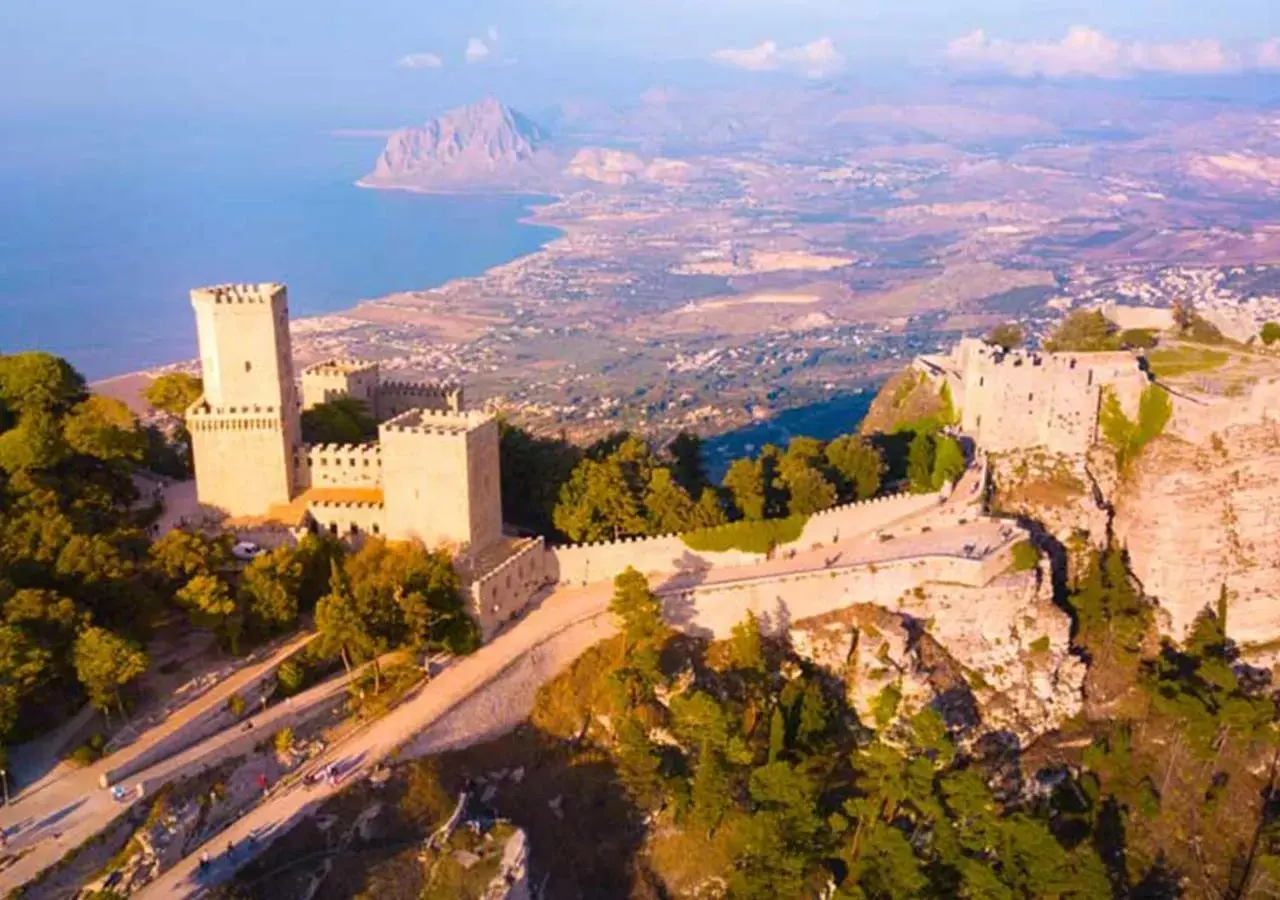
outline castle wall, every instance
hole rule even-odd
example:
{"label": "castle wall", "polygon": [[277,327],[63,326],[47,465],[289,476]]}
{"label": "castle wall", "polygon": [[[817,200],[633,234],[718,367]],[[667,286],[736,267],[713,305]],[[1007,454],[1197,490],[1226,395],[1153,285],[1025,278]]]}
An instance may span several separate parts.
{"label": "castle wall", "polygon": [[382,483],[382,464],[381,447],[376,443],[349,445],[326,444],[301,446],[294,455],[297,472],[295,480],[298,490],[314,487],[349,487],[358,488],[379,487]]}
{"label": "castle wall", "polygon": [[294,464],[291,450],[286,441],[286,426],[277,411],[253,413],[223,413],[192,409],[187,416],[187,426],[191,435],[198,500],[200,504],[216,508],[232,516],[255,516],[265,514],[271,506],[288,503],[293,493]]}
{"label": "castle wall", "polygon": [[346,537],[358,534],[380,536],[384,533],[386,516],[383,504],[347,502],[313,502],[308,505],[308,511],[321,531],[325,531],[335,536]]}
{"label": "castle wall", "polygon": [[192,437],[199,501],[234,516],[262,515],[272,506],[288,502],[295,491],[292,449],[299,441],[300,430],[289,333],[287,292],[281,284],[228,285],[192,290],[191,299],[196,318],[205,395],[188,411],[187,424]]}
{"label": "castle wall", "polygon": [[460,386],[447,383],[415,383],[395,381],[388,381],[377,385],[376,397],[371,405],[379,421],[385,421],[414,409],[422,409],[458,413],[463,409],[463,391]]}
{"label": "castle wall", "polygon": [[555,583],[551,558],[547,551],[543,538],[539,537],[529,541],[514,554],[497,567],[474,581],[470,586],[471,612],[480,626],[486,640],[503,624],[520,614],[539,592]]}
{"label": "castle wall", "polygon": [[1142,329],[1157,331],[1164,331],[1173,327],[1175,323],[1172,309],[1118,304],[1113,301],[1108,301],[1099,308],[1105,317],[1116,324],[1121,330]]}
{"label": "castle wall", "polygon": [[418,539],[430,547],[444,544],[481,550],[501,537],[501,509],[498,479],[498,431],[496,419],[473,413],[451,414],[422,410],[412,410],[380,426],[388,537],[392,539]]}
{"label": "castle wall", "polygon": [[902,520],[936,508],[941,501],[940,493],[918,494],[902,493],[839,506],[811,516],[794,546],[805,548],[818,544],[826,545],[844,539],[870,534]]}
{"label": "castle wall", "polygon": [[371,363],[360,364],[332,361],[311,366],[304,370],[302,377],[302,401],[304,410],[345,397],[351,397],[362,401],[366,406],[370,416],[376,416],[379,376],[378,365]]}
{"label": "castle wall", "polygon": [[718,567],[750,565],[764,560],[764,555],[739,551],[718,553],[693,550],[677,535],[658,537],[625,539],[613,542],[551,548],[551,572],[560,585],[581,585],[611,581],[630,566],[645,574],[697,571]]}

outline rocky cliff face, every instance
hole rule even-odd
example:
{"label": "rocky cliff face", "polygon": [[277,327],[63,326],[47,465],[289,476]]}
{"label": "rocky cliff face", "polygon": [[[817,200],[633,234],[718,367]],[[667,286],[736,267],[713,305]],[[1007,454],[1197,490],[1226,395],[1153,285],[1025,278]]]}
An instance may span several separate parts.
{"label": "rocky cliff face", "polygon": [[1156,441],[1119,488],[1114,525],[1116,537],[1129,550],[1133,571],[1167,617],[1165,624],[1171,634],[1181,637],[1202,608],[1215,605],[1224,584],[1228,591],[1227,631],[1232,638],[1244,646],[1275,642],[1280,636],[1280,487],[1277,477],[1277,462],[1280,458],[1280,423],[1266,422],[1229,428],[1200,444],[1174,438]]}
{"label": "rocky cliff face", "polygon": [[898,609],[862,605],[794,623],[790,635],[794,649],[843,679],[850,704],[867,724],[874,724],[884,712],[886,688],[898,696],[895,716],[910,716],[929,703],[935,705],[953,725],[973,736],[1000,731],[1025,744],[1079,712],[1086,666],[1069,651],[1070,619],[1052,601],[1052,588],[1040,572],[1006,575],[982,589],[931,582],[900,602]]}
{"label": "rocky cliff face", "polygon": [[379,187],[410,187],[422,189],[457,189],[465,187],[513,188],[533,188],[543,181],[557,169],[555,156],[548,147],[545,133],[529,119],[491,98],[474,105],[453,110],[419,128],[400,129],[390,137],[371,174],[362,181],[364,185]]}

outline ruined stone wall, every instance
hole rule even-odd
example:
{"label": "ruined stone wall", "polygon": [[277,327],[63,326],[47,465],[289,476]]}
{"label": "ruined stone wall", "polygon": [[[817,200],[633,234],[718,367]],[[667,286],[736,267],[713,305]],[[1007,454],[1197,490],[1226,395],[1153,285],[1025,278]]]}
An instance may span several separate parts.
{"label": "ruined stone wall", "polygon": [[379,421],[385,421],[414,409],[422,409],[458,413],[463,410],[463,389],[458,385],[451,383],[419,383],[390,381],[378,384],[376,398],[371,406]]}
{"label": "ruined stone wall", "polygon": [[487,639],[502,625],[520,614],[540,591],[556,583],[550,558],[542,536],[528,541],[500,565],[476,579],[470,586],[471,611],[482,630],[483,636]]}
{"label": "ruined stone wall", "polygon": [[482,549],[501,537],[501,504],[498,480],[498,430],[495,418],[475,413],[452,414],[425,410],[412,410],[380,426],[387,537],[398,540],[418,539],[428,546],[447,545]]}
{"label": "ruined stone wall", "polygon": [[304,445],[295,452],[295,461],[297,472],[295,479],[298,491],[312,487],[333,487],[372,488],[382,486],[382,469],[381,446],[376,443],[348,445],[328,444]]}
{"label": "ruined stone wall", "polygon": [[960,342],[949,357],[931,357],[920,361],[920,367],[947,382],[960,413],[960,428],[986,450],[998,453],[1041,446],[1055,453],[1084,454],[1097,441],[1099,413],[1104,389],[1114,392],[1127,414],[1135,415],[1142,391],[1150,381],[1134,356],[1126,352],[1084,353],[1045,353],[1017,350],[1006,352],[971,339]]}
{"label": "ruined stone wall", "polygon": [[358,363],[338,361],[329,361],[308,367],[302,374],[302,401],[304,410],[345,397],[352,397],[365,403],[371,416],[376,416],[377,400],[379,385],[379,371],[376,363]]}

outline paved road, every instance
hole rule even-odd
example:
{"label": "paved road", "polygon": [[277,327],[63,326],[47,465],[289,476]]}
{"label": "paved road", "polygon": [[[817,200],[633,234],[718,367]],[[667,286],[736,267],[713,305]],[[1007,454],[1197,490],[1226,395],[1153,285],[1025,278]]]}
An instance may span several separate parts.
{"label": "paved road", "polygon": [[[237,730],[226,731],[191,749],[185,749],[179,733],[208,714],[225,708],[230,697],[258,680],[315,637],[305,633],[285,643],[261,661],[242,668],[156,726],[143,733],[132,744],[90,766],[49,778],[27,789],[8,806],[0,810],[0,828],[4,829],[10,853],[30,848],[19,861],[0,873],[0,892],[7,892],[60,859],[66,852],[102,829],[126,808],[100,786],[100,779],[107,773],[130,770],[134,764],[151,765],[141,773],[127,776],[123,781],[131,787],[143,779],[161,777],[169,761],[180,758],[188,760],[203,747],[214,747],[216,740],[239,736]],[[165,742],[173,743],[172,755],[163,752]],[[151,758],[158,755],[162,760],[157,766]]]}
{"label": "paved road", "polygon": [[[331,751],[322,762],[334,765],[342,775],[337,785],[323,783],[310,787],[302,786],[274,795],[205,846],[215,863],[202,872],[198,867],[198,849],[138,894],[146,899],[197,896],[207,884],[226,879],[251,858],[246,840],[259,850],[351,780],[387,758],[392,751],[472,696],[523,655],[571,627],[606,613],[613,585],[603,584],[556,590],[521,621],[470,656],[456,662],[400,707]],[[863,540],[796,554],[794,558],[773,560],[753,566],[712,570],[702,579],[704,584],[751,582],[767,576],[826,568],[839,569],[933,553],[963,555],[963,546],[977,542],[994,547],[1004,542],[999,523],[987,522],[940,530],[887,542]],[[224,853],[229,840],[240,850],[229,858]],[[838,548],[840,561],[828,565]]]}

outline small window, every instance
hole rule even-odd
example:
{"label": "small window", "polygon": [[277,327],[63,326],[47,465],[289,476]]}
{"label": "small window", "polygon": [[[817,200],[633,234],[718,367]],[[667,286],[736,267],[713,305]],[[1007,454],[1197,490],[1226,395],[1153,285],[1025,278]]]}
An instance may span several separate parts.
{"label": "small window", "polygon": [[376,535],[380,534],[380,527],[378,524],[374,523],[371,527],[372,534]]}
{"label": "small window", "polygon": [[252,369],[252,363],[249,361],[245,361],[244,366],[245,372],[250,372]]}
{"label": "small window", "polygon": [[338,526],[336,522],[330,524],[329,528],[331,535],[336,537],[338,534]]}
{"label": "small window", "polygon": [[980,387],[984,386],[985,381],[985,377],[980,377],[979,384]]}
{"label": "small window", "polygon": [[1028,402],[1032,402],[1034,398],[1033,394],[1029,392],[1028,397]]}
{"label": "small window", "polygon": [[1088,374],[1087,386],[1092,386],[1093,382],[1093,374],[1094,376],[1093,370],[1090,370]]}
{"label": "small window", "polygon": [[975,426],[978,428],[982,427],[981,426],[982,416],[980,415],[978,417],[977,415]]}

